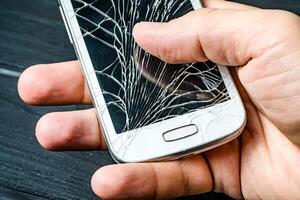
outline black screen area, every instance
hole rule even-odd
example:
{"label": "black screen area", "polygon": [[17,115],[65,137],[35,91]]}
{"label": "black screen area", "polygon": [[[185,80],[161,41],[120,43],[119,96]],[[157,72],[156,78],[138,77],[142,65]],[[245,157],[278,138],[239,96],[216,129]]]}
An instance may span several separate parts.
{"label": "black screen area", "polygon": [[190,0],[81,0],[72,0],[75,12],[104,97],[115,128],[116,132],[120,133],[145,126],[151,124],[223,102],[229,99],[228,93],[220,73],[217,65],[209,61],[201,63],[191,63],[174,65],[168,64],[142,50],[135,42],[132,36],[132,31],[135,24],[141,21],[148,21],[165,22],[181,16],[193,10]]}

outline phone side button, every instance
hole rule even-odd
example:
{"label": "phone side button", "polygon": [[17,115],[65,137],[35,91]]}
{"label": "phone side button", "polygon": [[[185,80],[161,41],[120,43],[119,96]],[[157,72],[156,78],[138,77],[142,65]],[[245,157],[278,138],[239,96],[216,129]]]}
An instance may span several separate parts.
{"label": "phone side button", "polygon": [[164,133],[163,134],[163,138],[166,142],[170,142],[179,140],[185,138],[186,138],[195,134],[198,132],[198,129],[196,125],[192,124],[190,125],[188,125],[176,128],[168,131]]}

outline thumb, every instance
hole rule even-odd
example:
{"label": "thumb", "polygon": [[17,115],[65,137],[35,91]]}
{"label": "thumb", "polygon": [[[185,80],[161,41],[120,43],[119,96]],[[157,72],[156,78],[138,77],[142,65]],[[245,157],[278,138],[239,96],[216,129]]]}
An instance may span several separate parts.
{"label": "thumb", "polygon": [[[145,22],[138,23],[134,28],[133,33],[136,42],[145,50],[151,54],[160,58],[166,62],[172,64],[205,61],[208,59],[220,64],[233,66],[244,65],[253,57],[258,56],[257,53],[251,50],[256,49],[262,49],[266,48],[266,42],[269,42],[268,38],[272,38],[267,31],[271,26],[273,20],[268,11],[259,9],[243,9],[236,10],[235,6],[235,10],[231,9],[204,8],[191,12],[180,18],[165,23]],[[265,41],[261,42],[261,34],[264,34]],[[218,8],[221,8],[222,1],[218,1]],[[223,2],[225,7],[228,8],[227,2]]]}

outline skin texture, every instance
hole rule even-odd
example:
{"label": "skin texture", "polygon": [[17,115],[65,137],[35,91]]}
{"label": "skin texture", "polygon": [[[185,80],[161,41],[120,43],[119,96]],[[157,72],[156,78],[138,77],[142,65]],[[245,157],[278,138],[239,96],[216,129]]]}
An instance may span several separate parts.
{"label": "skin texture", "polygon": [[[300,177],[300,59],[300,19],[297,15],[284,11],[259,9],[239,4],[217,0],[205,1],[207,8],[192,12],[180,18],[167,23],[140,23],[135,26],[134,36],[138,44],[148,52],[170,63],[177,63],[203,61],[209,59],[217,63],[232,66],[233,75],[245,105],[248,121],[241,137],[227,144],[199,155],[172,162],[127,164],[105,166],[95,172],[91,182],[94,192],[99,196],[105,199],[163,199],[212,191],[223,192],[235,198],[258,199],[299,199]],[[80,71],[80,66],[78,61],[67,62],[47,65],[39,65],[28,68],[20,78],[18,87],[20,96],[27,104],[38,105],[90,104],[91,100],[85,83]],[[76,150],[107,149],[101,134],[94,109],[81,111],[51,113],[42,117],[36,126],[36,135],[38,140],[43,147],[50,150]]]}

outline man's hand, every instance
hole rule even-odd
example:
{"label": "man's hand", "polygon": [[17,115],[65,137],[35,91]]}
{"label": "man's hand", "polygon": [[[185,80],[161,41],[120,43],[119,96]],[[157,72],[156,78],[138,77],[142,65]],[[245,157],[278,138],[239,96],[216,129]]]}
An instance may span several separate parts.
{"label": "man's hand", "polygon": [[[138,44],[147,51],[170,63],[178,63],[204,61],[208,59],[227,66],[240,66],[233,74],[246,108],[248,121],[244,131],[239,139],[203,154],[175,161],[165,162],[112,165],[101,168],[94,175],[92,179],[92,187],[96,194],[105,199],[163,199],[186,195],[199,194],[213,190],[219,192],[223,192],[235,198],[258,199],[299,199],[300,177],[300,68],[300,20],[298,16],[284,11],[263,10],[239,4],[217,0],[205,1],[207,8],[192,12],[185,16],[167,23],[139,23],[134,30],[134,36]],[[87,87],[81,73],[78,61],[74,62],[35,66],[27,69],[20,78],[19,85],[19,92],[22,99],[29,104],[37,105],[90,104],[91,100]],[[36,134],[39,141],[44,148],[51,150],[78,150],[107,149],[101,133],[94,109],[89,110],[57,113],[50,113],[41,118],[36,128]]]}

